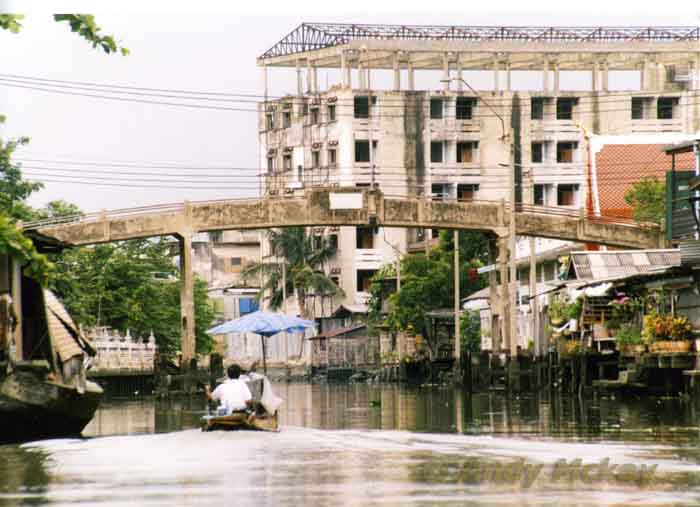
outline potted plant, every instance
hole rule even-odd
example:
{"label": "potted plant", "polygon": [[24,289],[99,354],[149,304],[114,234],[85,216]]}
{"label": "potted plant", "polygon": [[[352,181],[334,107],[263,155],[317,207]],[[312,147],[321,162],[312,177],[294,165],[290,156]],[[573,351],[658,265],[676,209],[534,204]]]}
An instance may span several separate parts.
{"label": "potted plant", "polygon": [[616,341],[617,349],[623,354],[632,354],[637,355],[645,352],[646,348],[642,336],[642,330],[630,323],[621,324],[616,336]]}
{"label": "potted plant", "polygon": [[572,332],[576,332],[578,328],[578,321],[580,317],[582,310],[582,299],[578,297],[575,301],[567,305],[566,310],[566,316],[569,320],[569,330]]}
{"label": "potted plant", "polygon": [[558,296],[551,299],[548,309],[548,314],[550,322],[553,327],[559,327],[563,325],[567,317],[567,312],[568,304],[563,296]]}
{"label": "potted plant", "polygon": [[691,348],[692,327],[686,316],[674,316],[670,314],[660,314],[653,311],[644,317],[644,323],[643,334],[644,338],[650,345],[650,351],[655,352],[689,352]]}

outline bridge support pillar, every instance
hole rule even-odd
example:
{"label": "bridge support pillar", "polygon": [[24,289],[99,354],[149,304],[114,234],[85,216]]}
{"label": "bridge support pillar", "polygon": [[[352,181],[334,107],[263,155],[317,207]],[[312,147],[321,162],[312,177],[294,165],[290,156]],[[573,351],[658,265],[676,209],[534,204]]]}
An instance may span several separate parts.
{"label": "bridge support pillar", "polygon": [[508,238],[504,236],[499,238],[498,242],[499,252],[499,259],[500,283],[501,317],[500,321],[501,327],[501,349],[510,350],[511,346],[511,342],[510,323],[509,316],[514,307],[510,292],[509,274],[508,257],[509,253],[508,244]]}
{"label": "bridge support pillar", "polygon": [[[489,272],[489,304],[491,313],[490,332],[491,338],[492,352],[499,352],[501,349],[501,342],[499,318],[502,314],[502,309],[499,302],[498,291],[498,274],[495,269]],[[498,247],[496,238],[491,238],[488,243],[489,251],[489,264],[496,265],[498,261]]]}
{"label": "bridge support pillar", "polygon": [[195,323],[194,300],[194,284],[192,258],[192,233],[188,231],[178,235],[179,246],[180,272],[181,283],[180,288],[181,337],[182,362],[181,366],[188,369],[193,358],[195,358]]}

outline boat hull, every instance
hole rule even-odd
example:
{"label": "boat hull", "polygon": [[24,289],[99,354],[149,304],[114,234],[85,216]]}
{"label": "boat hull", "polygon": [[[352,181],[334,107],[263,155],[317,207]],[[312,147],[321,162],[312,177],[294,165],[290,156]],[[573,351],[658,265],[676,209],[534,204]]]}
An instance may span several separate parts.
{"label": "boat hull", "polygon": [[236,413],[226,416],[206,416],[202,418],[202,431],[225,430],[246,430],[276,432],[279,431],[278,419],[277,414],[271,415],[267,414],[261,415],[242,413]]}
{"label": "boat hull", "polygon": [[18,371],[0,379],[0,441],[22,441],[45,438],[69,436],[78,436],[93,417],[104,392],[97,384],[88,381],[84,393],[79,393],[76,388],[41,378],[34,371]]}

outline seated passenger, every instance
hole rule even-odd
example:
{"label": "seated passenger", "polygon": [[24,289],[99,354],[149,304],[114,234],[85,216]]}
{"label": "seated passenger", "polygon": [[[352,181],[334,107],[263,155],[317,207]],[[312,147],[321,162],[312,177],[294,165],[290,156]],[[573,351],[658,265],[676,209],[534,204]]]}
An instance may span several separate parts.
{"label": "seated passenger", "polygon": [[240,379],[241,369],[238,365],[234,364],[228,367],[227,372],[228,379],[211,392],[209,386],[205,384],[205,395],[208,400],[214,400],[220,403],[217,415],[228,415],[235,411],[244,411],[252,402],[252,395],[246,383]]}

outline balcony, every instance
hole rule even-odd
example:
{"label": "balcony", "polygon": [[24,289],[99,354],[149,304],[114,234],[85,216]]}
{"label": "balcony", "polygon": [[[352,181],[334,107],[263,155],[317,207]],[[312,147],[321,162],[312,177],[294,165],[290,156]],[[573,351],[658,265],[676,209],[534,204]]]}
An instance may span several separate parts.
{"label": "balcony", "polygon": [[369,304],[370,297],[370,293],[366,292],[357,292],[355,296],[355,304],[357,305],[361,305],[365,306]]}
{"label": "balcony", "polygon": [[628,131],[634,134],[649,133],[678,132],[683,132],[683,122],[679,119],[662,120],[654,119],[649,120],[632,120],[629,124]]}
{"label": "balcony", "polygon": [[355,269],[378,269],[389,260],[384,257],[384,253],[379,249],[356,249],[355,254]]}

